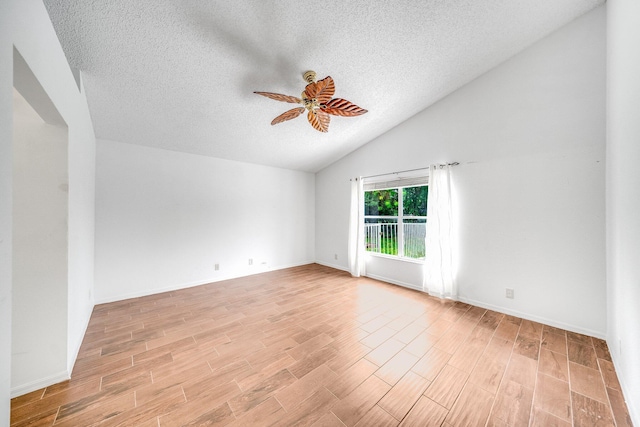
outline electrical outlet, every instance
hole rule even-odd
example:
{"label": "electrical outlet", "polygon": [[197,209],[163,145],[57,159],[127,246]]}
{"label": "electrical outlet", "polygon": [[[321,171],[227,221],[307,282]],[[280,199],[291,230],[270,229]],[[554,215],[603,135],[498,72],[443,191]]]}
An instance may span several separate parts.
{"label": "electrical outlet", "polygon": [[514,289],[510,288],[506,288],[506,298],[513,299],[514,299]]}
{"label": "electrical outlet", "polygon": [[214,270],[217,271],[218,271],[220,267],[218,263],[217,262],[214,266]]}
{"label": "electrical outlet", "polygon": [[336,254],[338,253],[334,254],[334,260],[338,260],[338,254]]}
{"label": "electrical outlet", "polygon": [[253,265],[253,260],[251,257],[248,261],[249,266],[250,265]]}

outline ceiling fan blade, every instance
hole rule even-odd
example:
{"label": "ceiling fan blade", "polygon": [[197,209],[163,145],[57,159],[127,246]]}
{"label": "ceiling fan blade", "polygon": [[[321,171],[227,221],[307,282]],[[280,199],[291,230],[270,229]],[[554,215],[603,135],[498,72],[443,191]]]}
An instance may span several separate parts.
{"label": "ceiling fan blade", "polygon": [[361,115],[367,113],[368,111],[354,104],[347,100],[339,98],[335,98],[327,102],[322,109],[323,112],[334,115],[350,117]]}
{"label": "ceiling fan blade", "polygon": [[260,92],[256,91],[255,94],[257,94],[279,101],[291,103],[302,103],[301,99],[293,96],[291,96],[280,94],[268,92]]}
{"label": "ceiling fan blade", "polygon": [[333,96],[335,92],[335,85],[332,77],[328,76],[320,82],[325,82],[325,86],[320,89],[316,97],[319,103],[325,103],[330,101]]}
{"label": "ceiling fan blade", "polygon": [[305,88],[305,94],[309,99],[313,98],[317,99],[319,103],[326,103],[331,99],[335,92],[335,85],[333,80],[329,75],[326,78],[313,83],[308,84]]}
{"label": "ceiling fan blade", "polygon": [[303,93],[303,97],[307,96],[305,97],[308,99],[316,98],[315,97],[318,92],[319,88],[318,87],[319,82],[313,82],[308,84],[307,85]]}
{"label": "ceiling fan blade", "polygon": [[298,107],[300,108],[295,108],[287,111],[273,119],[273,120],[270,125],[273,125],[289,120],[293,119],[297,117],[305,111],[305,107]]}
{"label": "ceiling fan blade", "polygon": [[320,110],[310,110],[308,114],[308,120],[313,127],[317,130],[321,132],[328,132],[330,121],[330,116],[326,114]]}

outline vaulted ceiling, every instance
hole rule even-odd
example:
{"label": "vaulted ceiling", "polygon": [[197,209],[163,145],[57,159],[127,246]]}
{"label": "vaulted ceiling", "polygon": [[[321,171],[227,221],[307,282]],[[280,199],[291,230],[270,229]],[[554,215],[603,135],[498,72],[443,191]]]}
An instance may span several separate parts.
{"label": "vaulted ceiling", "polygon": [[[278,167],[316,172],[385,132],[574,19],[601,4],[605,0],[325,0],[317,3],[294,0],[182,0],[43,0],[72,69],[80,70],[97,138]],[[345,98],[368,110],[368,114],[351,118],[333,117],[327,134],[310,127],[305,115],[271,127],[270,120],[294,106],[255,95],[253,91],[267,91],[299,96],[306,84],[301,75],[308,70],[316,70],[319,79],[331,75],[336,83],[335,97]]]}

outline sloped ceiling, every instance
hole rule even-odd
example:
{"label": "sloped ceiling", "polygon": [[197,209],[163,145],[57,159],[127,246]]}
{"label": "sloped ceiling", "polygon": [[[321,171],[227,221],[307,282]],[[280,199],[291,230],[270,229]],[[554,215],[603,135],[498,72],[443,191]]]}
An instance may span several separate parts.
{"label": "sloped ceiling", "polygon": [[[71,66],[81,72],[97,138],[297,170],[316,172],[378,136],[570,21],[601,4],[604,0],[326,0],[321,2],[245,0],[224,1],[198,0],[43,0]],[[336,83],[336,97],[343,97],[370,111],[355,118],[333,117],[328,133],[320,133],[310,126],[304,116],[271,127],[271,119],[296,105],[282,103],[255,95],[252,91],[267,91],[299,96],[305,85],[301,75],[307,70],[316,70],[319,79],[331,75]]]}

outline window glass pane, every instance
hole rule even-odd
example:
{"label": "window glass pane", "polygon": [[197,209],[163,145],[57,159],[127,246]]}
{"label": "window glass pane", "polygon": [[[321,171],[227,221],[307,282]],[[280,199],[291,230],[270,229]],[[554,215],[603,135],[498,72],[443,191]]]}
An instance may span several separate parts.
{"label": "window glass pane", "polygon": [[[365,215],[364,222],[366,251],[374,253],[417,259],[425,259],[425,239],[428,187],[415,182],[414,186],[371,190],[365,191],[365,199],[364,203]],[[404,205],[402,211],[398,209],[400,204]]]}
{"label": "window glass pane", "polygon": [[365,215],[382,216],[398,216],[398,189],[389,189],[387,190],[378,190],[365,192]]}
{"label": "window glass pane", "polygon": [[391,255],[398,255],[398,224],[396,219],[370,218],[365,218],[365,246],[367,251]]}
{"label": "window glass pane", "polygon": [[425,243],[426,219],[406,219],[403,224],[404,242],[404,256],[406,257],[418,259],[424,259],[425,255]]}
{"label": "window glass pane", "polygon": [[427,216],[427,204],[428,186],[420,186],[418,187],[408,187],[402,189],[403,205],[403,214],[409,216]]}

